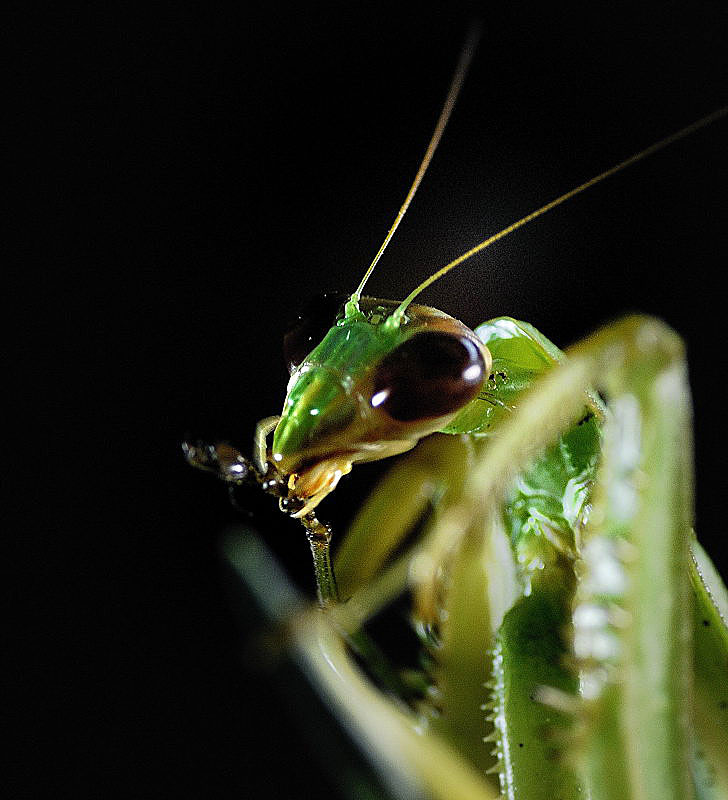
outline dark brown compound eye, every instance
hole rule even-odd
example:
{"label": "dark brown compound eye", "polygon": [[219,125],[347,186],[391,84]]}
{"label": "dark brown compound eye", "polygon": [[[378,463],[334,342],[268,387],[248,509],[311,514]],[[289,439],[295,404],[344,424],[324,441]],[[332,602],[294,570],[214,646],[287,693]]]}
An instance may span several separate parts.
{"label": "dark brown compound eye", "polygon": [[394,420],[408,422],[442,416],[456,411],[476,396],[484,380],[485,364],[480,349],[468,338],[436,331],[425,331],[412,336],[381,361],[376,370],[371,405],[384,411]]}
{"label": "dark brown compound eye", "polygon": [[303,311],[288,327],[283,340],[284,355],[289,373],[292,374],[305,359],[308,354],[318,345],[335,322],[349,296],[342,293],[325,293],[314,297],[307,305]]}

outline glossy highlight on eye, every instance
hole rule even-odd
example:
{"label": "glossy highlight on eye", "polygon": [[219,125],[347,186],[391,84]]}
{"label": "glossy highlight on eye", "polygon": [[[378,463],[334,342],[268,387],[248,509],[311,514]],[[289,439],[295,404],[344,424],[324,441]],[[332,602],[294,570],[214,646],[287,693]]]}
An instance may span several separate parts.
{"label": "glossy highlight on eye", "polygon": [[384,411],[394,420],[409,421],[439,417],[454,411],[476,396],[484,378],[484,361],[480,350],[469,338],[436,331],[423,331],[412,336],[383,359],[377,366],[371,405]]}

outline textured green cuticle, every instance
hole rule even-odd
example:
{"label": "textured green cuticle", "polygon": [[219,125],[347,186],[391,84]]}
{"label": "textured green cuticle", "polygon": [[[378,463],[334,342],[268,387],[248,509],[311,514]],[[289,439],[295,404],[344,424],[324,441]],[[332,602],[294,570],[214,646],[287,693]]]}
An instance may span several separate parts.
{"label": "textured green cuticle", "polygon": [[503,795],[509,798],[535,800],[570,800],[584,796],[579,779],[565,754],[573,721],[571,716],[542,702],[541,694],[544,686],[562,692],[567,696],[575,696],[578,688],[576,676],[566,667],[568,653],[563,633],[568,625],[570,586],[552,589],[536,587],[529,596],[521,598],[505,616],[493,655],[493,715],[495,748]]}

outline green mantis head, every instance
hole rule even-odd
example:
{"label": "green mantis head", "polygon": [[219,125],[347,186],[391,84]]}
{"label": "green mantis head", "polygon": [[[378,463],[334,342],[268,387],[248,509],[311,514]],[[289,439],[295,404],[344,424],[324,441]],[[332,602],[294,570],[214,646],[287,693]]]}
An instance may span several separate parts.
{"label": "green mantis head", "polygon": [[298,515],[313,509],[355,462],[376,460],[407,451],[423,437],[444,427],[462,407],[476,397],[490,370],[490,354],[473,332],[457,320],[437,310],[422,306],[409,306],[406,316],[395,314],[398,302],[365,298],[352,305],[341,298],[328,296],[313,310],[316,315],[329,313],[322,341],[310,349],[321,334],[314,331],[319,322],[304,314],[286,335],[285,346],[291,377],[281,416],[272,441],[272,458],[279,470],[289,477],[289,489],[308,503]]}

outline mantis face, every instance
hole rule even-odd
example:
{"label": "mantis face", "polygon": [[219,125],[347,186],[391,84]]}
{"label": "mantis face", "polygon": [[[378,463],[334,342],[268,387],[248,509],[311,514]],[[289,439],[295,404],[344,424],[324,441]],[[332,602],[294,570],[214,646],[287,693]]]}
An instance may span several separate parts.
{"label": "mantis face", "polygon": [[340,477],[350,471],[353,463],[376,460],[409,450],[423,437],[442,428],[479,393],[490,372],[491,360],[489,351],[469,328],[445,313],[423,306],[410,306],[401,321],[394,313],[397,302],[363,298],[356,310],[349,309],[333,297],[328,302],[338,306],[333,323],[315,349],[308,352],[314,324],[306,315],[300,318],[285,337],[285,348],[291,376],[283,409],[273,437],[271,457],[277,469],[288,477],[288,489],[306,504],[295,516],[301,516],[314,508],[336,486]]}

